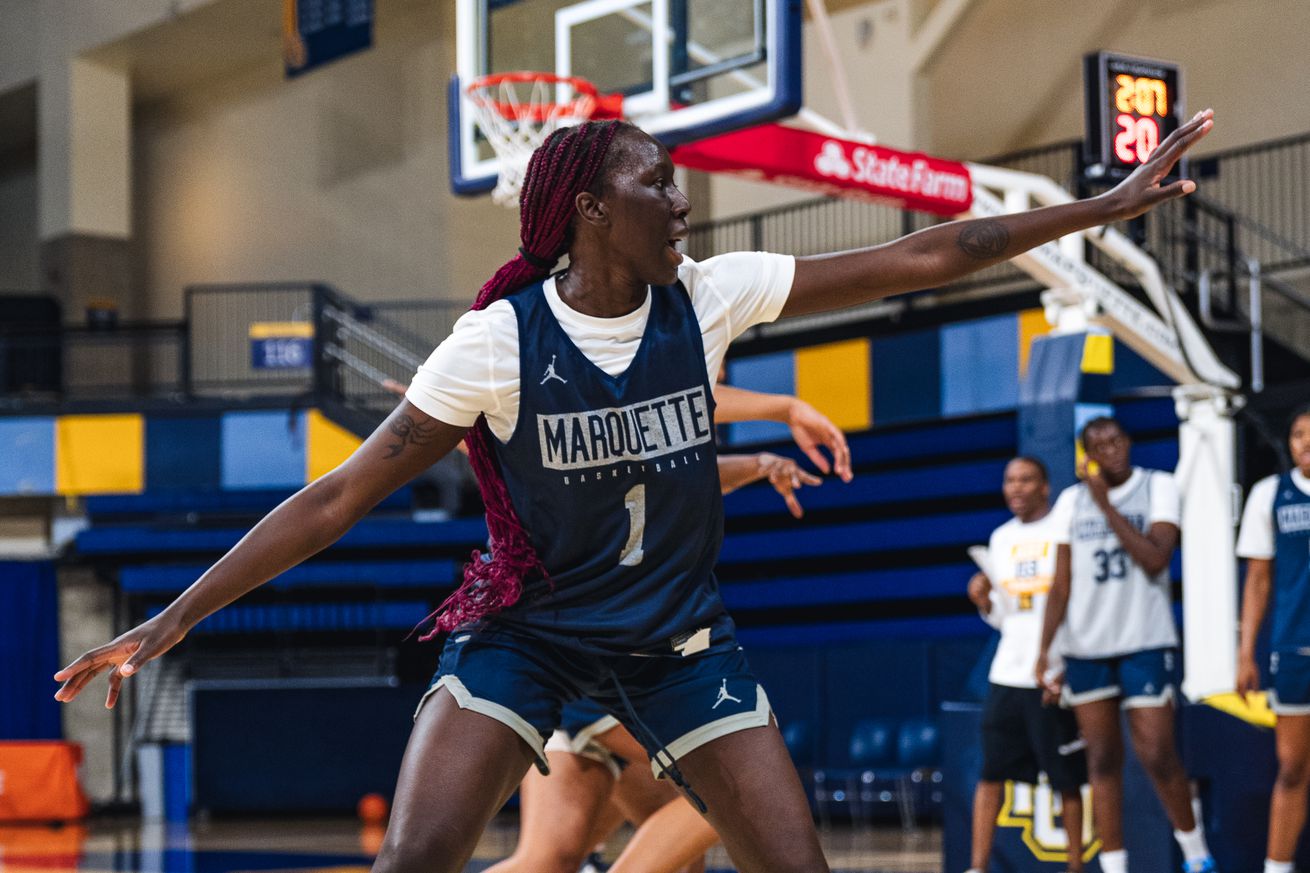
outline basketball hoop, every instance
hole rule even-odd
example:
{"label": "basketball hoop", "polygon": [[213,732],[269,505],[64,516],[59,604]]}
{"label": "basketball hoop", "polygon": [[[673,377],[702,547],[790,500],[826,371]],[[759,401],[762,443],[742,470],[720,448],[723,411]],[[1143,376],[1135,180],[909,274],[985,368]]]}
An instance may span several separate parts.
{"label": "basketball hoop", "polygon": [[474,80],[465,88],[480,130],[491,145],[500,161],[499,179],[491,197],[498,205],[517,207],[522,183],[531,154],[556,129],[580,123],[594,117],[621,118],[622,94],[601,95],[595,85],[585,79],[545,72],[520,71],[487,75]]}

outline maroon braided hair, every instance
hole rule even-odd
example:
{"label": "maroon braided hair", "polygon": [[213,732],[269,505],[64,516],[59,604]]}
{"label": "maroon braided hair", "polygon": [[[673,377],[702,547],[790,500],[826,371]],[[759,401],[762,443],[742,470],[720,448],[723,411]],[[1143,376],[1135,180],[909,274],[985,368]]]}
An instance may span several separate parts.
{"label": "maroon braided hair", "polygon": [[[576,195],[589,190],[597,194],[611,143],[622,128],[632,127],[621,121],[599,121],[563,128],[552,133],[530,158],[520,194],[520,250],[481,289],[471,309],[480,310],[545,278],[571,245]],[[492,439],[485,417],[480,417],[464,438],[485,506],[491,548],[489,559],[478,549],[464,569],[463,583],[436,609],[434,629],[419,639],[426,639],[497,613],[517,602],[522,593],[524,579],[535,573],[548,576],[515,509],[495,459]]]}

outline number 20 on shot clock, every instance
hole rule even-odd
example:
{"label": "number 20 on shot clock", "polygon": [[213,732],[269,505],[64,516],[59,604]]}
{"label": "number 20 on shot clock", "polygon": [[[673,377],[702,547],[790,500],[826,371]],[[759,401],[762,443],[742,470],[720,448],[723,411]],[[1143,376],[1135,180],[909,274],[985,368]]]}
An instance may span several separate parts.
{"label": "number 20 on shot clock", "polygon": [[1086,55],[1084,62],[1087,131],[1087,176],[1116,180],[1126,176],[1143,163],[1166,137],[1179,126],[1184,111],[1180,69],[1177,64],[1107,52]]}

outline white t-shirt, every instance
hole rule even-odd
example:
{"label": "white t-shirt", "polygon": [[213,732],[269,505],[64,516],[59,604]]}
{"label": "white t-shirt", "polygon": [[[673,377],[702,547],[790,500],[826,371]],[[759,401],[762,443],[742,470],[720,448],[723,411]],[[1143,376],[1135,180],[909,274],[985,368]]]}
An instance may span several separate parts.
{"label": "white t-shirt", "polygon": [[[427,415],[451,425],[468,428],[484,413],[493,434],[504,443],[511,438],[518,417],[520,382],[517,320],[508,300],[499,300],[483,310],[465,313],[417,372],[405,397]],[[702,333],[706,366],[713,384],[730,342],[750,327],[777,319],[788,297],[795,271],[795,258],[778,254],[741,252],[720,255],[698,263],[684,257],[677,274],[689,294]],[[553,275],[544,282],[545,299],[566,334],[585,356],[612,377],[628,368],[638,350],[650,313],[650,293],[636,311],[613,319],[590,316],[570,308],[558,295]]]}
{"label": "white t-shirt", "polygon": [[[1279,475],[1274,475],[1261,480],[1252,487],[1245,506],[1236,547],[1236,554],[1242,558],[1271,559],[1275,558],[1275,534],[1273,526],[1273,509],[1277,493]],[[1303,494],[1310,495],[1310,481],[1295,468],[1291,473],[1292,482]]]}
{"label": "white t-shirt", "polygon": [[[1034,669],[1039,650],[1047,597],[1055,576],[1057,542],[1052,513],[1026,525],[1015,517],[996,529],[990,537],[987,574],[992,583],[991,595],[992,609],[986,620],[1001,631],[1001,638],[989,672],[989,681],[995,684],[1019,688],[1036,688]],[[1060,639],[1058,635],[1051,648],[1048,666],[1052,675],[1063,671]]]}
{"label": "white t-shirt", "polygon": [[[1151,475],[1151,482],[1148,525],[1161,522],[1179,525],[1181,514],[1181,498],[1173,475],[1167,472],[1135,467],[1127,480],[1119,486],[1110,489],[1109,496],[1111,504],[1117,504],[1140,485],[1143,476]],[[1061,538],[1056,540],[1064,545],[1069,543],[1077,489],[1085,486],[1080,482],[1061,491],[1051,514],[1056,519]]]}
{"label": "white t-shirt", "polygon": [[[1169,567],[1154,575],[1148,575],[1123,546],[1083,482],[1064,489],[1053,510],[1058,540],[1071,546],[1070,596],[1065,621],[1065,656],[1081,658],[1107,658],[1144,650],[1178,646],[1178,637],[1173,617]],[[1110,503],[1144,535],[1157,523],[1179,524],[1181,508],[1178,489],[1171,473],[1134,468],[1127,481],[1109,492]]]}

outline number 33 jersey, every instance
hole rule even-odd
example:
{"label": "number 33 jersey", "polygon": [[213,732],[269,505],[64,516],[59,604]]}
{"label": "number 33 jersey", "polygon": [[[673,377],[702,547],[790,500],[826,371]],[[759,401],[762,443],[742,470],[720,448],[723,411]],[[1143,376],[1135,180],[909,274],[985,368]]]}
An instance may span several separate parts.
{"label": "number 33 jersey", "polygon": [[518,420],[509,440],[494,449],[516,510],[551,578],[525,580],[524,597],[497,620],[581,649],[611,653],[637,651],[674,655],[687,649],[686,634],[714,626],[716,642],[732,636],[712,571],[722,540],[722,507],[713,431],[713,400],[697,319],[686,290],[680,285],[650,288],[651,310],[639,348],[627,369],[613,377],[598,367],[574,345],[553,314],[539,284],[510,297],[518,321],[521,383]]}
{"label": "number 33 jersey", "polygon": [[[1173,614],[1169,568],[1152,577],[1125,550],[1083,483],[1075,484],[1062,493],[1053,512],[1059,520],[1061,538],[1068,542],[1071,552],[1071,591],[1066,617],[1065,654],[1082,658],[1101,658],[1179,645]],[[1171,474],[1135,467],[1128,480],[1110,491],[1110,503],[1137,529],[1145,534],[1155,522],[1179,523],[1179,496]]]}

